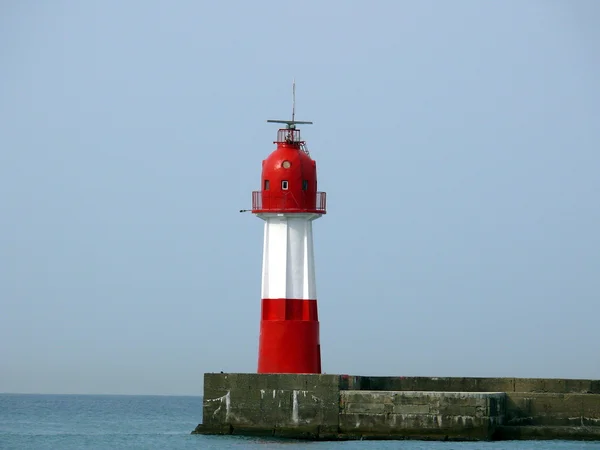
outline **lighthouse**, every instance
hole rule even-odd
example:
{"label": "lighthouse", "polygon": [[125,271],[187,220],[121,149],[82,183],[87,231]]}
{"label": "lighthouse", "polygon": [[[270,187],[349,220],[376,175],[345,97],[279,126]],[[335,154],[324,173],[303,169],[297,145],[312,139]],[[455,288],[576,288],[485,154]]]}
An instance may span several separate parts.
{"label": "lighthouse", "polygon": [[326,214],[326,193],[318,191],[316,162],[312,159],[305,143],[301,138],[297,125],[313,123],[296,121],[293,107],[292,120],[267,120],[272,123],[285,124],[277,131],[276,148],[262,163],[261,190],[252,192],[252,213],[264,221],[264,237],[262,266],[261,311],[258,362],[258,373],[321,373],[321,360],[313,240],[313,221]]}

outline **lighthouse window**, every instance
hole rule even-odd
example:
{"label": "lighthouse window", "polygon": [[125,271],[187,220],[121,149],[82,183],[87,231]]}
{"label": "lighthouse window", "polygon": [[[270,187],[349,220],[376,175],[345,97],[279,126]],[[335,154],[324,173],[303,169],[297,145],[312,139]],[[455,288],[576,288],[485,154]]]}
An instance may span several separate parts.
{"label": "lighthouse window", "polygon": [[308,180],[303,180],[302,190],[306,191],[307,189],[308,191]]}
{"label": "lighthouse window", "polygon": [[281,185],[282,190],[288,190],[288,181],[286,180],[282,180]]}
{"label": "lighthouse window", "polygon": [[270,184],[269,180],[264,180],[264,190],[269,190],[270,186]]}

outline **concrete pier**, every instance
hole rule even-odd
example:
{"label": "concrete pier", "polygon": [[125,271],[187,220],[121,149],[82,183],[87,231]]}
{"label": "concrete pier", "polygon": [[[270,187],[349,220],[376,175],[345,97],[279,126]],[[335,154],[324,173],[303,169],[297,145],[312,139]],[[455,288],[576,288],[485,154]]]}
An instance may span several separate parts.
{"label": "concrete pier", "polygon": [[193,434],[231,434],[286,437],[316,440],[379,439],[478,440],[526,439],[569,439],[600,440],[600,380],[494,378],[378,377],[368,377],[341,375],[255,374],[208,374],[204,375],[204,399],[203,422],[194,430]]}

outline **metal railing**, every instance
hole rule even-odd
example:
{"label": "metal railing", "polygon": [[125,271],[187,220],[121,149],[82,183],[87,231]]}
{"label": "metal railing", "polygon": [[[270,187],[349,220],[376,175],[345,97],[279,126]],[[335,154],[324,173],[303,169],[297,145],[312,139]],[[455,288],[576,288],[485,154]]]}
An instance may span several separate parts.
{"label": "metal railing", "polygon": [[300,133],[300,129],[279,129],[277,135],[277,141],[275,141],[279,143],[288,142],[292,142],[296,143],[301,141]]}
{"label": "metal railing", "polygon": [[301,142],[300,143],[300,147],[301,151],[303,151],[306,155],[310,157],[310,153],[305,142],[303,141]]}
{"label": "metal railing", "polygon": [[[279,193],[267,191],[252,191],[252,211],[259,211],[288,212],[313,212],[326,214],[326,192],[317,192],[313,194],[306,193],[302,193],[303,198],[297,199],[292,192],[283,193]],[[309,195],[314,195],[314,200],[308,197]]]}
{"label": "metal railing", "polygon": [[327,200],[326,196],[326,192],[317,192],[316,195],[316,210],[319,211],[326,212],[326,200]]}

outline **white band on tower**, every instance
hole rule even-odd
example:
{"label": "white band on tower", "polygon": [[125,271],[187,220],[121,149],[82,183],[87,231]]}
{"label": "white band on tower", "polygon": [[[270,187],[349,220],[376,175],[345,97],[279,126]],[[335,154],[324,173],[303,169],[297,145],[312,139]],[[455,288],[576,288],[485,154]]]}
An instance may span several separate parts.
{"label": "white band on tower", "polygon": [[261,218],[265,219],[263,258],[262,285],[262,298],[311,299],[317,299],[313,245],[312,221],[321,216],[317,214],[260,214]]}

